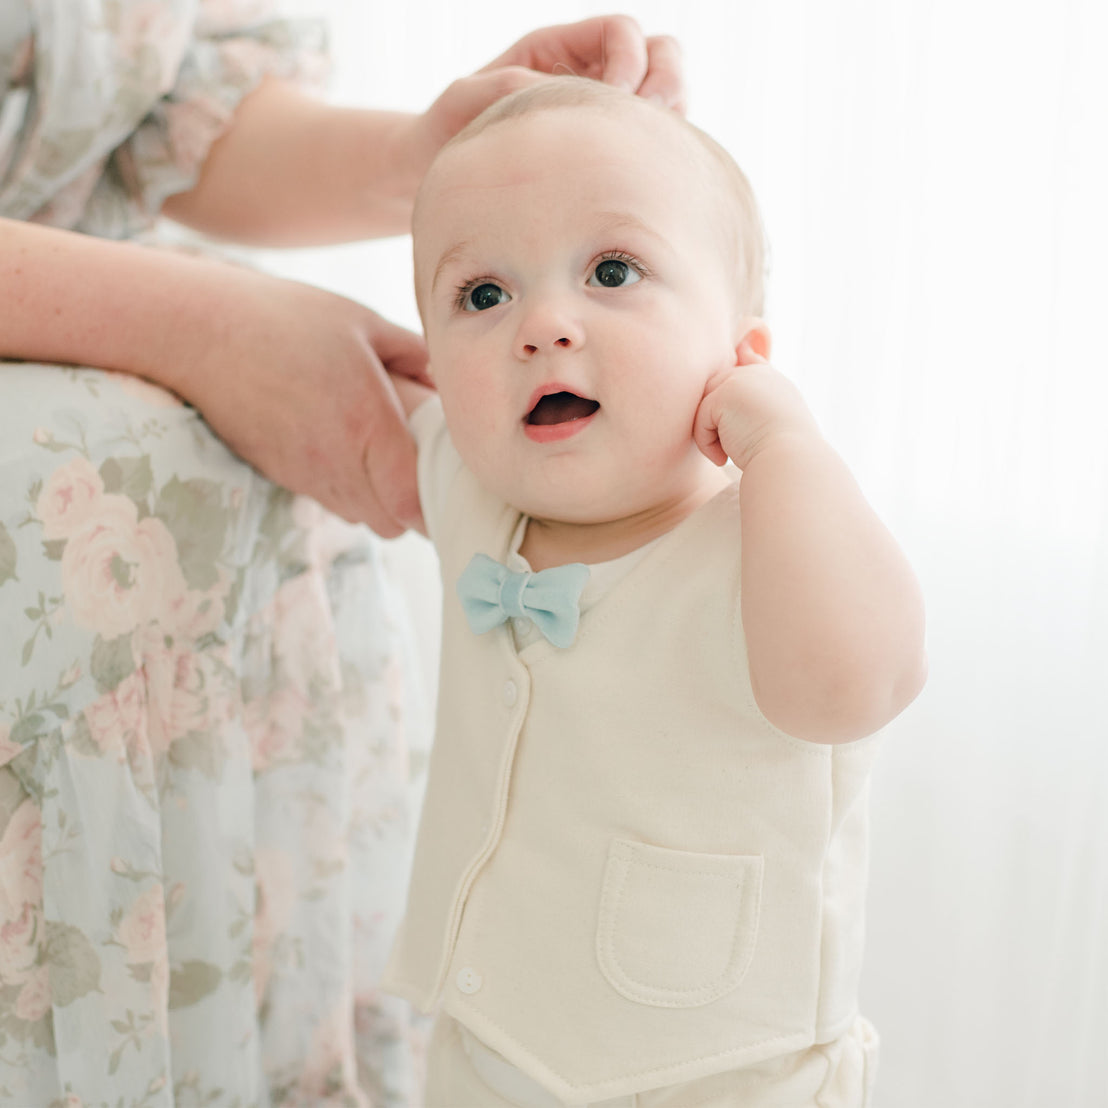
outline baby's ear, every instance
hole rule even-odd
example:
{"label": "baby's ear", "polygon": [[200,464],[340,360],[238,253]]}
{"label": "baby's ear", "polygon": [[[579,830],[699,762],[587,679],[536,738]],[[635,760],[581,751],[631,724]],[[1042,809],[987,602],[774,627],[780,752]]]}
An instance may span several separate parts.
{"label": "baby's ear", "polygon": [[771,337],[768,325],[759,317],[747,316],[742,319],[736,331],[736,365],[746,365],[768,361],[770,356]]}

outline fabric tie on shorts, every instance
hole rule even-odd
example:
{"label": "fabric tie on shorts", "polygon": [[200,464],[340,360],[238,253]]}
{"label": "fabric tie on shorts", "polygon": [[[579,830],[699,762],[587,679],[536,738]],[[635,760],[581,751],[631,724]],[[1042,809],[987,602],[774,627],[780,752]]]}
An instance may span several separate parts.
{"label": "fabric tie on shorts", "polygon": [[512,618],[530,618],[550,643],[561,648],[569,647],[575,639],[579,621],[579,597],[589,576],[589,567],[581,563],[573,563],[536,572],[515,572],[484,554],[476,554],[459,577],[457,591],[470,627],[476,634],[483,634]]}

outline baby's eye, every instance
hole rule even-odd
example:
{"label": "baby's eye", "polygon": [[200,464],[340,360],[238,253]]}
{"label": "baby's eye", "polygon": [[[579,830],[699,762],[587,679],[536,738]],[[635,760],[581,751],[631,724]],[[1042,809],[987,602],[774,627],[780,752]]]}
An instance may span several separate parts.
{"label": "baby's eye", "polygon": [[462,309],[466,311],[483,311],[496,306],[511,299],[508,293],[497,285],[490,282],[484,282],[462,290],[460,297]]}
{"label": "baby's eye", "polygon": [[607,258],[598,263],[589,279],[588,284],[594,287],[601,287],[614,288],[635,283],[640,280],[642,276],[640,272],[627,262],[616,258]]}

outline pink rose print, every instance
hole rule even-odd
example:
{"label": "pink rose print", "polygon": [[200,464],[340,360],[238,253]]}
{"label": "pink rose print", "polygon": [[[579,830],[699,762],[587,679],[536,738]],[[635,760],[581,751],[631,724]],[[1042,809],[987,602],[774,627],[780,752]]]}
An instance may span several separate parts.
{"label": "pink rose print", "polygon": [[115,39],[121,56],[134,62],[156,58],[157,69],[155,75],[163,92],[171,88],[187,41],[188,23],[177,15],[172,7],[156,0],[148,0],[144,3],[125,4],[122,21]]}
{"label": "pink rose print", "polygon": [[20,985],[26,982],[33,973],[38,954],[39,938],[42,934],[43,928],[40,908],[28,902],[23,904],[19,915],[5,916],[5,921],[0,928],[0,982],[9,986]]}
{"label": "pink rose print", "polygon": [[163,639],[159,642],[151,635],[143,652],[143,667],[148,695],[148,737],[151,756],[161,759],[174,739],[203,728],[207,719],[204,670],[201,657],[190,649],[166,649]]}
{"label": "pink rose print", "polygon": [[164,961],[167,954],[165,926],[165,904],[163,886],[159,883],[148,888],[137,897],[117,927],[116,938],[126,948],[126,961],[137,966]]}
{"label": "pink rose print", "polygon": [[43,525],[43,538],[47,540],[67,539],[97,515],[99,501],[103,494],[103,483],[99,473],[85,457],[77,457],[53,472],[44,485],[36,505],[36,512]]}
{"label": "pink rose print", "polygon": [[15,1002],[15,1014],[17,1018],[29,1022],[36,1022],[44,1017],[51,1008],[51,997],[48,966],[43,965],[36,968],[23,986]]}
{"label": "pink rose print", "polygon": [[303,1071],[297,1083],[297,1093],[307,1101],[318,1102],[333,1093],[337,1078],[341,1078],[343,1092],[352,1092],[357,1086],[354,1059],[353,1029],[349,1017],[352,1001],[347,996],[316,1028],[304,1062]]}
{"label": "pink rose print", "polygon": [[224,128],[231,113],[212,97],[198,96],[193,99],[170,103],[164,108],[173,163],[179,168],[187,170],[202,164],[211,146],[212,141]]}
{"label": "pink rose print", "polygon": [[244,723],[251,742],[253,769],[258,772],[296,760],[310,704],[306,696],[296,688],[290,685],[276,690],[272,695],[260,697],[248,703],[244,712]]}
{"label": "pink rose print", "polygon": [[342,683],[335,646],[336,636],[331,610],[322,577],[315,573],[304,573],[282,584],[268,610],[275,626],[274,639],[275,650],[289,679],[306,694],[322,676],[334,688]]}
{"label": "pink rose print", "polygon": [[92,740],[104,754],[114,753],[122,762],[126,751],[134,748],[146,731],[146,688],[141,672],[134,672],[115,688],[102,695],[85,708],[85,718]]}
{"label": "pink rose print", "polygon": [[29,797],[18,806],[11,817],[0,841],[0,919],[9,920],[19,916],[25,904],[40,904],[42,899],[41,815],[37,807]]}
{"label": "pink rose print", "polygon": [[167,598],[161,618],[161,626],[175,637],[193,642],[217,630],[223,621],[225,608],[225,601],[232,582],[230,576],[223,567],[217,567],[218,580],[209,590],[188,590]]}
{"label": "pink rose print", "polygon": [[152,516],[139,521],[135,504],[128,498],[120,495],[103,495],[95,519],[68,541],[61,561],[63,588],[75,622],[109,639],[124,635],[143,623],[160,620],[170,602],[186,590],[173,537],[160,519]]}

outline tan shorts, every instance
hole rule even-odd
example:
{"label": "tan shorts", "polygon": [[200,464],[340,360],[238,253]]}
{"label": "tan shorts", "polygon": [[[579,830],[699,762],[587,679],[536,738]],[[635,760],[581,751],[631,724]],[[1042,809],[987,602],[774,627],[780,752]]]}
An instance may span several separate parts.
{"label": "tan shorts", "polygon": [[860,1016],[848,1032],[835,1041],[739,1070],[732,1070],[683,1083],[583,1105],[566,1105],[492,1050],[482,1044],[448,1015],[440,1015],[433,1029],[429,1051],[425,1108],[869,1108],[876,1068],[878,1041],[875,1030]]}

